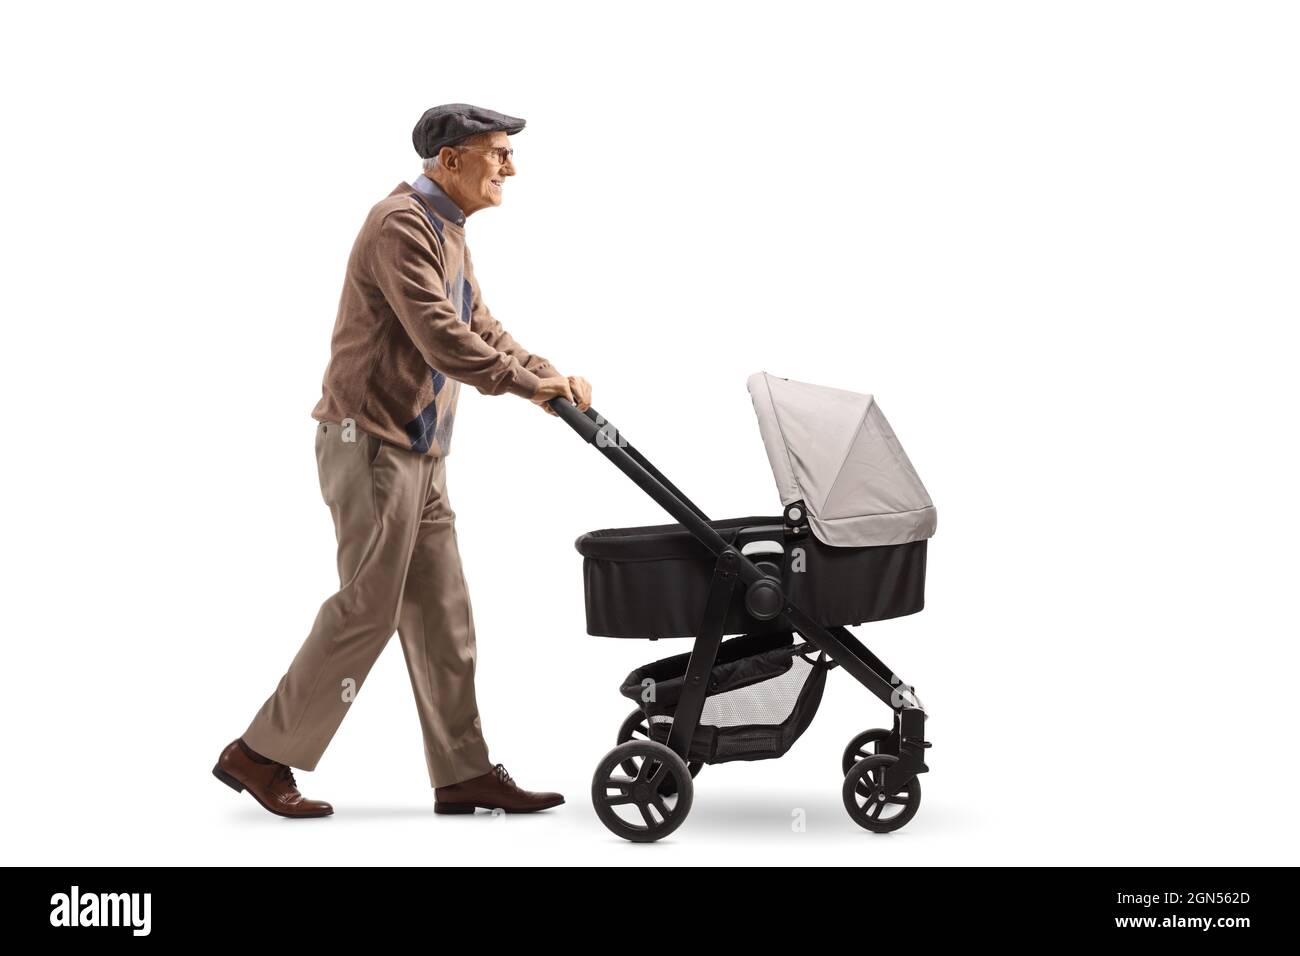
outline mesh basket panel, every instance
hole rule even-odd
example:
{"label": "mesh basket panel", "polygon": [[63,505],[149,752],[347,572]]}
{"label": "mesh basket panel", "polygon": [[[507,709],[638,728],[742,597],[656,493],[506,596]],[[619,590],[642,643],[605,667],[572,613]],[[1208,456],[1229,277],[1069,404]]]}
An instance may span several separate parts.
{"label": "mesh basket panel", "polygon": [[706,699],[701,718],[701,724],[720,727],[731,727],[745,725],[778,725],[789,717],[812,670],[811,665],[801,657],[793,657],[788,671],[777,677],[748,686],[716,694]]}

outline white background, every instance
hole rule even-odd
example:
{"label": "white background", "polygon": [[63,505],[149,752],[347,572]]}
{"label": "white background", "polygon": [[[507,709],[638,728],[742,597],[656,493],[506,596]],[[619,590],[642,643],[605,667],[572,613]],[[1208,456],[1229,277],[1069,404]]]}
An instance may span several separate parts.
{"label": "white background", "polygon": [[[1273,3],[427,4],[45,4],[7,10],[0,36],[3,125],[4,715],[3,836],[7,863],[404,863],[1295,864],[1296,488],[1293,367],[1300,215],[1295,7]],[[213,780],[209,768],[274,687],[335,583],[333,530],[315,478],[312,420],[346,257],[368,207],[420,171],[408,131],[426,106],[454,100],[527,117],[503,207],[473,217],[468,230],[487,303],[521,342],[595,384],[596,407],[713,516],[775,513],[779,507],[743,382],[755,370],[875,394],[939,507],[924,613],[857,631],[927,702],[933,746],[920,814],[903,831],[881,838],[856,828],[840,805],[839,751],[855,732],[887,720],[887,708],[838,670],[810,732],[780,761],[704,768],[690,820],[666,843],[638,848],[607,834],[589,806],[589,776],[629,707],[616,688],[630,668],[688,647],[586,637],[576,536],[589,529],[666,521],[651,501],[560,423],[518,399],[463,391],[448,477],[479,634],[479,700],[492,753],[527,787],[565,791],[566,806],[538,817],[434,817],[410,686],[394,639],[315,773],[297,774],[305,793],[336,805],[328,820],[284,821]]]}

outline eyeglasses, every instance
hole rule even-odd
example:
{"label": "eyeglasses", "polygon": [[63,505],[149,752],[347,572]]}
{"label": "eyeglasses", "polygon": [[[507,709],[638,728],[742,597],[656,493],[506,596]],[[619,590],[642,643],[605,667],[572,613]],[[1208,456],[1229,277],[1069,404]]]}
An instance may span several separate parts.
{"label": "eyeglasses", "polygon": [[461,147],[454,147],[459,150],[470,150],[495,155],[497,160],[498,164],[503,166],[512,161],[514,152],[513,148],[505,147],[459,146]]}

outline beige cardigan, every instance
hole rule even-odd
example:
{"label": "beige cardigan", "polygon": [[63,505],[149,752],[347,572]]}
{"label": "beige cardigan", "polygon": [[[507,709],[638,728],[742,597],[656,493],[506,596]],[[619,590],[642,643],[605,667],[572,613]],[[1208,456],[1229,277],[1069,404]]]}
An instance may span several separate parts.
{"label": "beige cardigan", "polygon": [[418,182],[427,195],[403,182],[371,209],[356,239],[348,261],[321,397],[311,415],[318,420],[339,422],[351,418],[361,430],[420,453],[436,456],[447,455],[461,381],[486,394],[511,393],[525,398],[534,395],[542,378],[559,374],[547,360],[520,347],[487,308],[474,276],[459,208],[429,180],[422,176]]}

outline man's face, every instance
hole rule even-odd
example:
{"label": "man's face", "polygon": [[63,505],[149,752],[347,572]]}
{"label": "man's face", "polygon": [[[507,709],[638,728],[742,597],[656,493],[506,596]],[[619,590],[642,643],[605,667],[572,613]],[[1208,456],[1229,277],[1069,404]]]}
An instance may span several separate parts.
{"label": "man's face", "polygon": [[506,178],[515,175],[515,168],[508,152],[511,148],[508,134],[499,131],[478,135],[450,148],[455,152],[455,168],[449,171],[463,209],[467,214],[481,208],[500,205]]}

